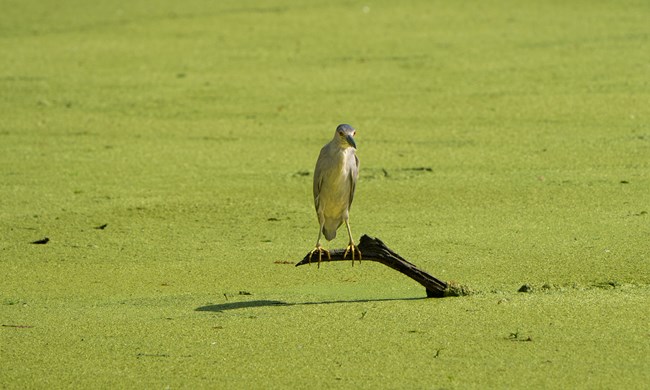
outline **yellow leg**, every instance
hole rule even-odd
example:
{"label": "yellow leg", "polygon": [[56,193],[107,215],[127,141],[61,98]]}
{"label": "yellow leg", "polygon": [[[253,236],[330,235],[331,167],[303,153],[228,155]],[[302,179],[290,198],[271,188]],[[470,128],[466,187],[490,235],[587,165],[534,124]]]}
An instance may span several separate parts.
{"label": "yellow leg", "polygon": [[321,223],[319,231],[319,233],[316,245],[314,249],[310,252],[309,259],[309,264],[311,264],[311,259],[314,253],[318,251],[318,268],[320,268],[320,264],[322,259],[322,253],[324,252],[327,254],[328,260],[331,260],[330,252],[328,250],[324,249],[320,243],[320,239],[322,234],[323,224],[324,223]]}
{"label": "yellow leg", "polygon": [[316,246],[310,253],[309,258],[309,264],[311,264],[311,260],[312,256],[315,252],[318,252],[318,268],[320,268],[320,264],[322,259],[322,254],[323,252],[327,254],[328,260],[331,260],[330,252],[322,247],[318,242]]}
{"label": "yellow leg", "polygon": [[354,243],[352,236],[351,231],[348,220],[346,218],[345,223],[347,228],[349,239],[349,243],[344,253],[344,259],[347,255],[349,251],[351,253],[352,265],[354,266],[355,255],[355,251],[357,252],[359,261],[361,264],[362,256],[361,252],[358,248]]}

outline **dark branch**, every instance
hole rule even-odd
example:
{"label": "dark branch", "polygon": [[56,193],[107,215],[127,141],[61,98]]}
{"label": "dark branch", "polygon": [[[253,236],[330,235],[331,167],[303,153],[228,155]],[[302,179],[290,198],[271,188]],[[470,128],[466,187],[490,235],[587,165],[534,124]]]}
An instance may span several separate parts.
{"label": "dark branch", "polygon": [[[457,286],[453,286],[436,278],[412,264],[390,249],[379,239],[363,235],[360,239],[359,243],[357,247],[362,254],[362,261],[375,261],[385,265],[413,279],[425,287],[426,291],[427,297],[441,297],[450,296],[467,295],[467,291],[463,287],[460,292]],[[330,258],[323,252],[321,261],[351,261],[350,253],[344,258],[344,249],[334,249],[330,251]],[[298,266],[310,263],[309,253],[295,266]],[[318,253],[314,253],[310,262],[318,262]]]}

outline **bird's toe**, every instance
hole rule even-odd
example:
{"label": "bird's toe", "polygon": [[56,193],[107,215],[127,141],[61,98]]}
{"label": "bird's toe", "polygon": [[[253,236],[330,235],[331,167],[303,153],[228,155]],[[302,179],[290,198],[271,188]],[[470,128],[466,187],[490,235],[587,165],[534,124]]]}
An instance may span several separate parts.
{"label": "bird's toe", "polygon": [[353,266],[354,265],[355,255],[357,260],[361,261],[362,257],[361,251],[358,248],[352,241],[347,247],[344,253],[344,258],[346,258],[347,254],[350,253],[350,254]]}
{"label": "bird's toe", "polygon": [[309,260],[309,264],[311,264],[312,256],[313,258],[314,253],[318,252],[318,268],[320,268],[320,264],[322,260],[322,253],[326,253],[328,260],[331,260],[330,253],[328,250],[319,245],[318,245],[310,252],[308,262]]}

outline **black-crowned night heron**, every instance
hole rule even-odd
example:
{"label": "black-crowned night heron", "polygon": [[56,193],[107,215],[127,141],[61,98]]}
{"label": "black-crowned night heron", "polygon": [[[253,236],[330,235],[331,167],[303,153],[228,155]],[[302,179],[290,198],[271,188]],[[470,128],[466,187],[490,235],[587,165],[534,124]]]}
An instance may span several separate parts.
{"label": "black-crowned night heron", "polygon": [[337,229],[345,222],[349,238],[349,243],[344,253],[344,258],[350,251],[353,266],[356,253],[361,261],[361,253],[354,243],[349,224],[349,212],[354,196],[356,184],[358,177],[359,161],[355,153],[356,145],[354,138],[356,130],[347,124],[341,124],[337,128],[332,140],[321,149],[314,172],[313,188],[314,202],[320,227],[318,237],[315,248],[310,252],[309,261],[315,252],[318,252],[318,260],[320,265],[323,251],[330,258],[329,251],[322,247],[320,242],[322,234],[329,242],[336,237]]}

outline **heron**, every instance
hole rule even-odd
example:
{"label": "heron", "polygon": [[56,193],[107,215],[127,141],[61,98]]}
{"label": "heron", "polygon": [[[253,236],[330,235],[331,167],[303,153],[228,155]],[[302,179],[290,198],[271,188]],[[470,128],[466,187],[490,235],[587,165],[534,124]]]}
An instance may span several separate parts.
{"label": "heron", "polygon": [[361,260],[361,253],[355,244],[352,236],[349,221],[349,211],[354,197],[359,168],[359,160],[356,154],[356,144],[354,138],[357,131],[348,124],[341,124],[336,129],[333,139],[321,149],[315,168],[313,180],[313,190],[314,202],[319,224],[319,233],[315,248],[310,252],[309,259],[310,263],[313,255],[318,252],[318,267],[325,252],[330,260],[330,252],[321,246],[321,237],[324,236],[329,241],[335,238],[339,227],[345,222],[349,239],[349,243],[344,253],[344,259],[350,252],[353,266],[356,254],[359,261]]}

